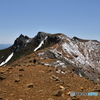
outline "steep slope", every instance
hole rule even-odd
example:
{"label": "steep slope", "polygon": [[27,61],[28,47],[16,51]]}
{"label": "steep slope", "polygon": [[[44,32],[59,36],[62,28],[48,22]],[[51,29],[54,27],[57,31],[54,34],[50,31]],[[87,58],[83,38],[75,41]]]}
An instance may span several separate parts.
{"label": "steep slope", "polygon": [[[99,100],[100,98],[100,42],[95,40],[86,40],[80,39],[76,37],[70,38],[61,33],[53,34],[42,32],[38,32],[38,33],[34,38],[30,38],[26,36],[22,35],[21,35],[17,38],[12,46],[6,49],[2,50],[0,50],[0,99],[3,100]],[[97,92],[99,96],[77,96],[71,97],[70,94],[71,91],[78,92]],[[6,66],[7,67],[2,67],[2,66]]]}
{"label": "steep slope", "polygon": [[[76,37],[72,38],[70,38],[61,33],[53,34],[42,32],[38,32],[38,33],[34,38],[30,38],[26,36],[21,35],[16,39],[14,43],[11,47],[0,52],[0,60],[1,64],[0,65],[11,64],[15,61],[21,57],[25,57],[27,55],[35,52],[40,59],[40,64],[43,64],[47,66],[52,66],[56,68],[58,73],[66,73],[69,68],[71,68],[73,72],[80,76],[80,77],[84,77],[89,79],[97,83],[100,83],[100,42],[95,40],[86,40],[80,39]],[[48,60],[46,63],[45,59],[49,59]],[[8,60],[9,56],[11,58]],[[13,56],[10,55],[13,54]],[[16,64],[18,63],[19,65],[18,61]],[[8,53],[5,52],[7,51]],[[36,52],[39,51],[38,53]],[[7,62],[8,61],[10,62]],[[65,71],[62,71],[63,70]]]}
{"label": "steep slope", "polygon": [[100,81],[100,42],[96,41],[88,40],[83,40],[83,41],[78,39],[72,38],[74,39],[69,39],[71,38],[64,36],[66,35],[61,35],[59,36],[62,41],[56,45],[54,47],[50,48],[50,51],[55,54],[55,55],[59,60],[59,56],[61,58],[63,58],[63,60],[67,61],[71,64],[77,66],[77,70],[78,68],[79,70],[77,74],[81,75],[79,76],[84,76],[84,75],[90,79],[94,81]]}
{"label": "steep slope", "polygon": [[[21,57],[29,54],[36,51],[37,50],[45,48],[53,45],[56,44],[59,40],[58,41],[56,36],[49,33],[42,32],[38,32],[38,33],[34,38],[30,38],[21,34],[15,41],[13,45],[10,47],[4,50],[1,50],[0,52],[0,56],[1,60],[0,58],[0,63],[4,62],[11,53],[15,53],[14,54],[12,58],[8,63],[9,65],[9,63],[14,61],[20,58]],[[1,57],[3,56],[6,58]],[[4,53],[7,52],[9,53]]]}
{"label": "steep slope", "polygon": [[[100,91],[100,86],[95,84],[92,82],[84,78],[78,76],[70,71],[66,71],[68,72],[65,74],[61,73],[57,73],[55,68],[53,67],[48,67],[44,65],[39,64],[39,63],[37,60],[35,64],[29,61],[33,60],[31,59],[36,59],[36,56],[33,52],[33,54],[26,56],[26,61],[25,58],[21,58],[18,60],[19,64],[19,66],[17,62],[17,65],[12,67],[10,66],[4,67],[0,67],[0,75],[2,72],[2,79],[0,82],[0,99],[3,100],[99,100],[100,98],[100,93],[98,92],[98,96],[79,96],[71,97],[70,94],[71,91],[78,92],[91,92],[95,91],[95,92]],[[48,62],[47,58],[46,61],[47,62]],[[39,59],[38,56],[37,59]]]}
{"label": "steep slope", "polygon": [[6,61],[6,60],[12,52],[11,47],[1,50],[0,51],[0,66],[2,66],[2,63]]}

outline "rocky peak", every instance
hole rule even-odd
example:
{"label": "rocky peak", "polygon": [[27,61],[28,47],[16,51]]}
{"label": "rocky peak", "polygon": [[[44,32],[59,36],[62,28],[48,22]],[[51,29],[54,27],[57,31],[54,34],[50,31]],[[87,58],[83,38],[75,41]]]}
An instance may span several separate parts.
{"label": "rocky peak", "polygon": [[15,52],[25,47],[27,47],[25,46],[29,43],[34,44],[33,47],[33,49],[39,46],[40,44],[42,48],[48,47],[53,45],[59,42],[61,39],[59,36],[59,34],[52,34],[44,32],[38,32],[38,33],[34,38],[30,38],[27,36],[25,36],[22,34],[16,39],[12,47],[12,51]]}
{"label": "rocky peak", "polygon": [[22,35],[24,34],[20,34],[20,36],[15,40],[22,39],[29,39],[29,37],[27,36]]}
{"label": "rocky peak", "polygon": [[72,38],[72,40],[82,42],[87,42],[91,40],[83,39],[79,38],[75,36],[75,37]]}
{"label": "rocky peak", "polygon": [[73,38],[74,40],[78,40],[79,38],[75,36]]}
{"label": "rocky peak", "polygon": [[27,40],[28,42],[29,38],[28,36],[25,36],[21,34],[15,41],[12,47],[12,51],[14,52],[19,51],[17,50],[24,48],[27,44]]}
{"label": "rocky peak", "polygon": [[[67,71],[68,70],[67,67],[71,66],[76,69],[76,71],[72,70],[78,75],[83,76],[88,76],[88,78],[94,81],[100,80],[100,42],[99,42],[95,40],[87,40],[81,39],[76,37],[70,38],[61,33],[52,34],[43,32],[38,32],[38,33],[34,38],[30,38],[21,34],[15,41],[11,49],[8,49],[2,52],[0,52],[1,61],[0,62],[2,66],[2,62],[5,63],[2,61],[8,61],[8,58],[11,57],[12,57],[11,55],[13,55],[12,62],[13,61],[14,61],[20,57],[27,55],[34,52],[36,53],[33,53],[39,55],[39,58],[46,60],[46,59],[51,60],[51,59],[54,61],[47,62],[49,61],[45,62],[44,61],[44,65],[57,67],[61,73],[64,67]],[[42,63],[43,65],[43,62]]]}
{"label": "rocky peak", "polygon": [[44,41],[45,42],[44,45],[42,45],[43,48],[46,47],[53,45],[59,42],[60,40],[61,39],[57,36],[59,35],[53,34],[42,32],[38,32],[38,33],[34,38],[32,41],[34,44],[35,42],[35,46],[36,45],[42,44],[40,43]]}
{"label": "rocky peak", "polygon": [[22,34],[20,34],[19,38],[24,37],[24,35]]}
{"label": "rocky peak", "polygon": [[51,35],[52,34],[43,32],[38,32],[38,33],[35,38],[36,39],[40,41],[44,40],[46,36],[47,37]]}
{"label": "rocky peak", "polygon": [[52,35],[50,33],[42,32],[38,32],[37,36],[42,36],[40,37],[45,36]]}

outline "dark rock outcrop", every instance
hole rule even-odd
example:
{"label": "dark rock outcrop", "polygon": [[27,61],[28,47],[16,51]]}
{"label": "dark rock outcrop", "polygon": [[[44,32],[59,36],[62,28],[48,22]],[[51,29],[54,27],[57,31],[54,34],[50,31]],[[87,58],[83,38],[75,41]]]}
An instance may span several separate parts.
{"label": "dark rock outcrop", "polygon": [[26,46],[28,41],[29,41],[29,37],[27,36],[25,36],[21,34],[15,41],[12,47],[12,51],[15,52],[25,47]]}

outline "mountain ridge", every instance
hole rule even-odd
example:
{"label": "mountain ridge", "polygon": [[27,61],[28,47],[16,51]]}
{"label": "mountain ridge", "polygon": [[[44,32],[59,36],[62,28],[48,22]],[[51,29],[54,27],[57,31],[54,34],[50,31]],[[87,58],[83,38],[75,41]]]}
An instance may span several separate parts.
{"label": "mountain ridge", "polygon": [[[86,40],[75,37],[71,38],[61,33],[52,34],[43,32],[38,32],[38,33],[35,37],[31,38],[27,36],[22,35],[22,34],[15,40],[13,45],[3,50],[0,50],[0,99],[3,100],[99,100],[100,98],[100,42],[93,40]],[[81,96],[75,95],[77,96],[71,96],[72,90],[76,93],[92,93],[96,92],[97,96]]]}
{"label": "mountain ridge", "polygon": [[[5,65],[7,64],[5,63],[10,64],[20,58],[30,54],[32,53],[36,53],[37,51],[41,52],[37,54],[40,58],[41,59],[53,59],[57,61],[55,63],[55,61],[44,63],[42,61],[42,64],[49,66],[56,66],[57,70],[59,70],[59,72],[63,72],[61,70],[65,69],[65,73],[68,69],[67,68],[69,65],[73,67],[73,73],[74,71],[77,75],[85,77],[93,81],[98,82],[100,81],[99,73],[100,71],[100,42],[95,40],[87,40],[81,39],[76,37],[70,38],[65,35],[61,33],[52,34],[43,32],[38,32],[38,33],[35,37],[31,38],[30,38],[27,36],[22,35],[22,34],[17,38],[12,46],[4,50],[4,51],[0,51],[0,63]],[[8,63],[3,61],[6,61],[13,52],[14,54],[11,59],[10,58]],[[8,53],[6,52],[7,50],[8,52]],[[3,52],[5,53],[3,54],[2,52]]]}

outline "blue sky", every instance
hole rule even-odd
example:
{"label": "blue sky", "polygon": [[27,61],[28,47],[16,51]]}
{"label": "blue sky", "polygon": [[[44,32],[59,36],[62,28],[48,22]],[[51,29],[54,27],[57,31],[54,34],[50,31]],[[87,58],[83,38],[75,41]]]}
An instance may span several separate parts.
{"label": "blue sky", "polygon": [[67,35],[68,37],[72,37],[76,36],[80,38],[87,39],[96,39],[100,41],[100,0],[0,0],[0,44],[3,43],[13,43],[16,38],[21,34],[22,34],[26,35],[30,37],[34,37],[37,33],[37,32],[42,31],[50,33],[63,33]]}

